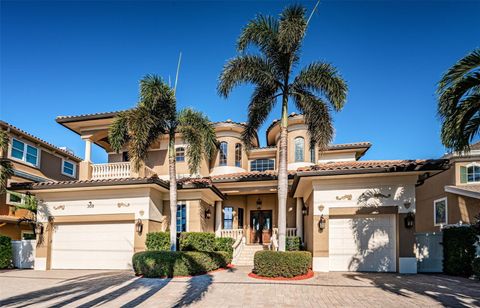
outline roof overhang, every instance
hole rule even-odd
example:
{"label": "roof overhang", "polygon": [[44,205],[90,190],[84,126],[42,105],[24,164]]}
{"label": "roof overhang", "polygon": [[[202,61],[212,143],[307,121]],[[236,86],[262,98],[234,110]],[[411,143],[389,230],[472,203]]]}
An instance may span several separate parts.
{"label": "roof overhang", "polygon": [[480,185],[466,185],[464,186],[445,186],[445,192],[459,195],[477,199],[480,199]]}

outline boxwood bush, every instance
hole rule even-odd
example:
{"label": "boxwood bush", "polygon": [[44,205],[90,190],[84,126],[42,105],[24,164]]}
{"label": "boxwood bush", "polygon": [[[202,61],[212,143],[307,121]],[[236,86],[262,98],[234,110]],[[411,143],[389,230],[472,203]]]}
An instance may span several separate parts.
{"label": "boxwood bush", "polygon": [[211,233],[203,232],[181,232],[179,242],[179,247],[181,251],[198,251],[211,252],[215,250],[215,234]]}
{"label": "boxwood bush", "polygon": [[169,251],[170,249],[170,233],[168,232],[154,232],[150,233],[147,233],[146,238],[146,244],[147,250],[165,251]]}
{"label": "boxwood bush", "polygon": [[254,256],[254,266],[253,273],[265,277],[282,277],[291,278],[297,276],[306,274],[311,267],[312,257],[311,253],[307,251],[289,251],[285,252],[271,251],[257,251]]}
{"label": "boxwood bush", "polygon": [[134,254],[132,261],[135,274],[150,278],[182,276],[190,276],[197,275],[221,268],[226,268],[231,261],[231,256],[226,252],[204,252],[182,251],[145,251]]}
{"label": "boxwood bush", "polygon": [[232,238],[215,238],[214,243],[214,250],[217,251],[223,251],[227,252],[231,255],[233,255],[233,248],[232,246],[235,242],[236,241]]}
{"label": "boxwood bush", "polygon": [[291,237],[286,237],[286,250],[289,251],[298,251],[302,250],[301,242],[301,238],[297,236],[289,236]]}
{"label": "boxwood bush", "polygon": [[476,251],[475,243],[478,239],[476,230],[472,227],[468,226],[460,226],[456,227],[448,227],[443,229],[443,248],[444,256],[443,265],[445,274],[468,277],[473,274],[472,264],[475,257]]}
{"label": "boxwood bush", "polygon": [[12,249],[11,240],[10,238],[6,236],[0,235],[0,269],[3,269],[11,267],[12,263]]}

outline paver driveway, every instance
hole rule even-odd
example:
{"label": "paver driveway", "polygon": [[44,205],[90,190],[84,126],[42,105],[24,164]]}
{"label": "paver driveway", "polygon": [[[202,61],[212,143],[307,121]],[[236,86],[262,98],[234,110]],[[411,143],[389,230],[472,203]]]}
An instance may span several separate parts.
{"label": "paver driveway", "polygon": [[221,271],[191,278],[161,279],[147,279],[135,277],[130,271],[77,271],[57,270],[44,272],[27,270],[0,271],[0,306],[21,307],[29,305],[55,307],[65,306],[88,307],[98,305],[113,307],[149,306],[160,307],[176,307],[192,305],[198,307],[319,307],[323,306],[362,307],[403,307],[422,306],[426,307],[439,306],[480,307],[480,283],[465,279],[439,275],[419,275],[409,276],[394,274],[352,273],[317,273],[314,278],[302,281],[286,282],[274,282],[252,279],[247,276],[249,268],[237,268],[227,271]]}

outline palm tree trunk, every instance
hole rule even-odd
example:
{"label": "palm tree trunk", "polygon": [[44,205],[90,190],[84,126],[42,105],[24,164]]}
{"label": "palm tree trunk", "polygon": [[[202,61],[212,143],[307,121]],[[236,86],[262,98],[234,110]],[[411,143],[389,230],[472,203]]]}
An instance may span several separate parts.
{"label": "palm tree trunk", "polygon": [[169,192],[170,196],[170,247],[171,251],[176,251],[177,229],[177,216],[176,218],[177,210],[177,193],[176,170],[175,147],[175,132],[170,133],[169,140],[168,152],[169,158],[169,176],[170,188]]}
{"label": "palm tree trunk", "polygon": [[286,243],[286,208],[288,188],[288,170],[287,172],[288,149],[288,94],[284,94],[282,102],[282,114],[280,126],[279,155],[278,184],[278,239],[279,251],[285,251]]}

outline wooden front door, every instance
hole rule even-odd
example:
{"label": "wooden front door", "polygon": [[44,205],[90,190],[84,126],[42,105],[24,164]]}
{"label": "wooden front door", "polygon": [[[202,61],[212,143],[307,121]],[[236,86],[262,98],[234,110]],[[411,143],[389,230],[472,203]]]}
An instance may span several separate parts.
{"label": "wooden front door", "polygon": [[259,243],[263,244],[265,243],[269,243],[272,235],[272,210],[259,210],[257,211],[251,211],[250,218],[250,233],[251,243]]}

